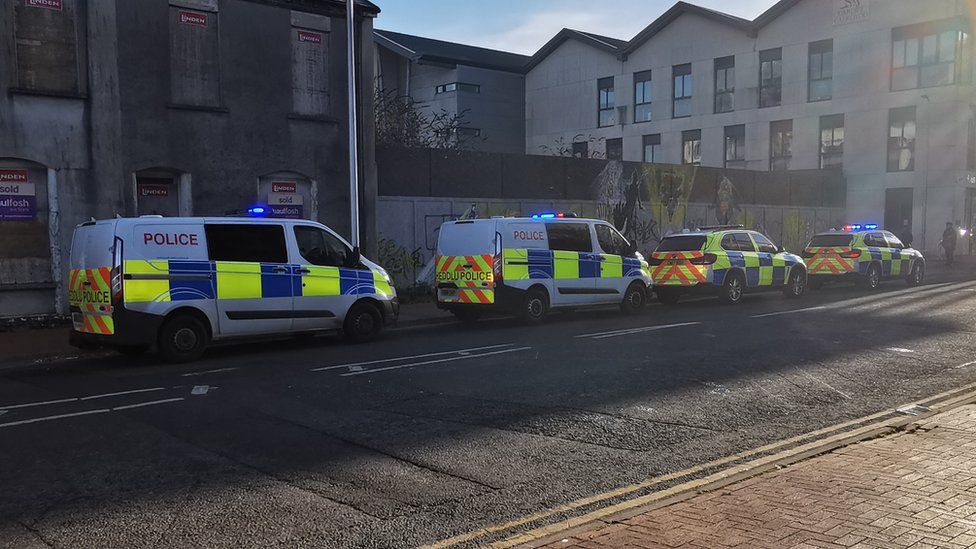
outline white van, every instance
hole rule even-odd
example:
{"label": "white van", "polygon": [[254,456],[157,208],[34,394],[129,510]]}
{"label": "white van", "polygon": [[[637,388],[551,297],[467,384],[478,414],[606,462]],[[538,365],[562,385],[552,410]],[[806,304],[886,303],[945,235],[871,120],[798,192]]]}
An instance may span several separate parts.
{"label": "white van", "polygon": [[489,310],[498,309],[514,312],[529,322],[541,322],[551,308],[572,307],[618,303],[626,313],[636,313],[645,306],[651,281],[647,262],[617,230],[604,220],[580,219],[562,214],[545,214],[526,218],[499,218],[444,222],[439,231],[435,265],[435,279],[439,308],[448,310],[462,320],[473,321]]}
{"label": "white van", "polygon": [[154,346],[170,361],[196,360],[211,341],[252,336],[342,330],[349,339],[360,343],[377,337],[383,325],[396,321],[400,308],[390,277],[382,268],[366,259],[325,225],[305,220],[242,218],[164,218],[159,215],[85,222],[74,230],[70,256],[69,297],[73,326],[71,342],[78,346],[95,344],[113,347],[126,354],[141,353]]}

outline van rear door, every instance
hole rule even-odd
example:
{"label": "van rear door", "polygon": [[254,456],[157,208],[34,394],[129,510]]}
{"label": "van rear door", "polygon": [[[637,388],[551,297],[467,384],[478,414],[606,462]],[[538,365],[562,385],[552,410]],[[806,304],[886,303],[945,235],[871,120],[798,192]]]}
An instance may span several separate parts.
{"label": "van rear door", "polygon": [[113,272],[116,251],[115,220],[87,223],[76,228],[73,234],[69,263],[69,303],[74,331],[103,335],[112,335],[116,332],[112,316]]}
{"label": "van rear door", "polygon": [[452,303],[491,304],[495,302],[494,287],[494,259],[497,252],[495,222],[488,220],[467,220],[444,223],[441,228],[438,240],[435,274],[439,302]]}

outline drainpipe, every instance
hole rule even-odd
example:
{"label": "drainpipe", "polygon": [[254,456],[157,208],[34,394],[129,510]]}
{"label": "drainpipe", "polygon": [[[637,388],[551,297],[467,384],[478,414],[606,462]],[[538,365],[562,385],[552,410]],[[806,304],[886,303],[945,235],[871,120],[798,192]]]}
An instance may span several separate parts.
{"label": "drainpipe", "polygon": [[49,168],[47,175],[47,186],[49,217],[48,221],[49,241],[51,256],[51,274],[55,287],[54,304],[55,312],[60,315],[66,314],[64,303],[64,296],[63,279],[61,265],[60,213],[58,193],[57,174],[55,170]]}

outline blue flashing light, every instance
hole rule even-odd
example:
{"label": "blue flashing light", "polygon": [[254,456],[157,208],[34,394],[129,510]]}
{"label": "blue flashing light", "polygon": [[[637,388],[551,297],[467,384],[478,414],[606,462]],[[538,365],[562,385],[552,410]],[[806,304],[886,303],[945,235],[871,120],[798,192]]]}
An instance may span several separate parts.
{"label": "blue flashing light", "polygon": [[557,214],[553,213],[545,213],[541,214],[536,214],[532,215],[532,219],[553,219],[557,217]]}
{"label": "blue flashing light", "polygon": [[263,206],[253,206],[247,210],[248,215],[256,217],[261,217],[265,216],[269,213],[269,209]]}
{"label": "blue flashing light", "polygon": [[878,224],[865,224],[864,226],[865,230],[877,230],[878,228]]}

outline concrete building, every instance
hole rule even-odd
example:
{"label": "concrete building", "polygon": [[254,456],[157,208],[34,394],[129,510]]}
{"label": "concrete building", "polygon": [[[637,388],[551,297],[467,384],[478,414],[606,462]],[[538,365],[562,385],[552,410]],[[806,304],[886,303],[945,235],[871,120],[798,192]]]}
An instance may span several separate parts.
{"label": "concrete building", "polygon": [[[350,231],[348,168],[345,1],[339,0],[0,0],[0,317],[65,312],[64,272],[73,227],[83,220],[121,215],[219,215],[268,202],[278,214],[321,220],[345,235]],[[358,45],[360,85],[359,90],[364,251],[375,250],[375,165],[373,149],[373,59],[372,20],[380,9],[365,0],[357,0]]]}
{"label": "concrete building", "polygon": [[905,222],[911,224],[916,246],[935,253],[947,220],[972,229],[976,194],[972,22],[971,2],[946,0],[781,0],[753,22],[680,2],[628,42],[585,36],[565,30],[531,58],[526,75],[526,153],[535,154],[557,142],[572,142],[575,154],[603,153],[612,158],[759,170],[788,170],[841,166],[848,184],[847,209],[851,222],[876,222],[899,231]]}
{"label": "concrete building", "polygon": [[528,56],[375,29],[377,86],[382,92],[412,99],[425,114],[444,112],[454,114],[463,112],[466,124],[458,137],[464,147],[487,152],[521,153],[525,149],[524,84],[524,67],[529,60]]}

